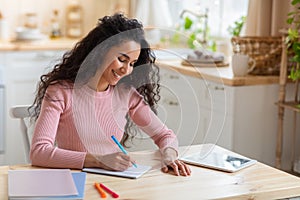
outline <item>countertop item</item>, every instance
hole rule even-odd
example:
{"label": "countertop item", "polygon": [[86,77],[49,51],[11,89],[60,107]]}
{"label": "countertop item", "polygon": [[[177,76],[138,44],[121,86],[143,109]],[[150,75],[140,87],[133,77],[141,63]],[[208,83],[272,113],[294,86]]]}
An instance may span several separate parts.
{"label": "countertop item", "polygon": [[34,28],[18,27],[16,30],[16,41],[33,41],[44,40],[48,39],[47,35],[41,33],[39,29],[38,28]]}
{"label": "countertop item", "polygon": [[210,63],[215,62],[215,63],[219,62],[223,62],[225,58],[224,54],[219,52],[213,52],[206,50],[194,50],[192,53],[188,54],[186,60],[190,62],[208,63]]}
{"label": "countertop item", "polygon": [[[161,171],[160,152],[150,150],[133,152],[130,154],[137,162],[153,166],[153,169],[137,180],[130,180],[118,177],[114,177],[88,173],[86,177],[85,192],[85,199],[100,199],[99,194],[94,187],[94,183],[99,181],[120,195],[120,199],[171,199],[175,200],[184,199],[218,199],[283,199],[300,196],[300,178],[266,165],[259,162],[254,165],[244,169],[235,173],[228,173],[190,165],[192,171],[192,175],[188,177],[183,177],[165,174]],[[29,170],[37,168],[30,165],[19,165],[15,166],[0,166],[0,173],[0,199],[7,200],[7,176],[8,170],[14,170],[25,169]],[[181,147],[179,151],[179,156],[195,153],[200,151],[203,145],[193,145],[186,147]],[[233,154],[235,153],[214,145],[214,150],[223,151]]]}

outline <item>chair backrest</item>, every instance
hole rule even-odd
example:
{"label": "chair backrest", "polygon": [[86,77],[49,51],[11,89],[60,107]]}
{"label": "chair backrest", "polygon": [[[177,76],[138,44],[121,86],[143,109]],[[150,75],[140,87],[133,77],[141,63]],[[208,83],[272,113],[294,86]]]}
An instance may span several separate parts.
{"label": "chair backrest", "polygon": [[29,111],[29,105],[17,105],[19,106],[14,106],[10,108],[10,113],[11,117],[20,119],[20,126],[23,142],[24,143],[25,155],[26,162],[30,163],[29,155],[31,143],[31,139],[33,131],[34,123],[33,124],[30,120],[30,117],[33,109],[32,107]]}

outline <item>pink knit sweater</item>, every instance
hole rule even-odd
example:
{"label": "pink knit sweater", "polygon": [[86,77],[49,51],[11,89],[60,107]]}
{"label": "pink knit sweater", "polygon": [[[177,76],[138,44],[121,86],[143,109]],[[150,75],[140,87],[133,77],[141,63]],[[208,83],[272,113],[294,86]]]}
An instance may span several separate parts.
{"label": "pink knit sweater", "polygon": [[[145,103],[142,96],[133,88],[127,88],[124,86],[110,86],[105,92],[97,92],[86,86],[72,90],[73,84],[65,83],[68,87],[57,84],[48,87],[45,97],[43,101],[40,114],[37,120],[32,141],[30,155],[33,165],[58,168],[83,168],[85,157],[87,152],[102,155],[120,151],[118,147],[111,139],[111,135],[115,135],[118,140],[121,140],[126,122],[125,116],[128,112],[133,121],[146,133],[151,137],[157,146],[161,149],[168,147],[178,149],[178,142],[175,134],[163,124]],[[46,98],[51,97],[52,101]]]}

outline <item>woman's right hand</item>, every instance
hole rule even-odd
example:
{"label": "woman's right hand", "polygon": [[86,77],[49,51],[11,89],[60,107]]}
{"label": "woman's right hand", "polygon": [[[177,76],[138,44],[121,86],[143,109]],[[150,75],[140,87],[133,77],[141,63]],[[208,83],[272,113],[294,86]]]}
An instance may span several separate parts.
{"label": "woman's right hand", "polygon": [[132,166],[133,160],[131,160],[130,156],[125,154],[122,152],[116,152],[118,153],[114,153],[105,155],[93,155],[89,153],[87,153],[84,163],[84,167],[96,167],[108,170],[119,171],[123,171],[127,169]]}

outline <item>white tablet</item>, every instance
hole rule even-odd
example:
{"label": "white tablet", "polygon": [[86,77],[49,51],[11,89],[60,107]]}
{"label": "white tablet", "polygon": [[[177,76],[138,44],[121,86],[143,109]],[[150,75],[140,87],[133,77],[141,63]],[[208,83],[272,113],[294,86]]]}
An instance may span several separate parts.
{"label": "white tablet", "polygon": [[240,156],[230,155],[226,153],[220,152],[210,152],[205,155],[202,153],[197,153],[181,157],[180,160],[186,163],[199,166],[206,167],[223,171],[230,172],[235,172],[242,169],[252,165],[256,163],[256,160],[255,160]]}

